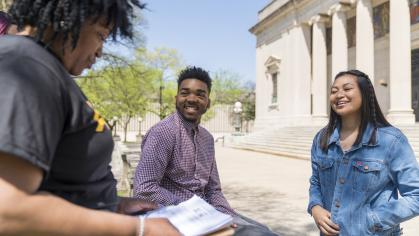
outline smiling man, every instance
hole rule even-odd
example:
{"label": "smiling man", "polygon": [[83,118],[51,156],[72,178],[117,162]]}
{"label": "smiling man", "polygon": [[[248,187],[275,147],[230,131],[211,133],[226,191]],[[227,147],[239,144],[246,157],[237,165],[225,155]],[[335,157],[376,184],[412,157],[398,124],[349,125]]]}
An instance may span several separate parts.
{"label": "smiling man", "polygon": [[141,158],[136,171],[134,185],[135,196],[139,198],[152,199],[162,205],[173,205],[188,199],[195,194],[204,199],[219,210],[230,215],[234,214],[221,191],[220,182],[214,157],[214,143],[212,135],[199,124],[202,116],[210,106],[209,94],[211,89],[211,79],[206,71],[200,68],[188,67],[180,73],[178,80],[178,91],[176,97],[176,112],[166,118],[150,129],[144,138],[142,145]]}
{"label": "smiling man", "polygon": [[205,70],[195,67],[188,67],[179,73],[178,84],[178,89],[176,97],[176,112],[163,120],[149,130],[144,139],[142,145],[141,158],[136,171],[134,183],[134,193],[136,198],[151,200],[165,206],[174,205],[191,198],[194,194],[202,198],[221,212],[231,215],[234,219],[234,223],[238,225],[235,235],[276,235],[265,226],[238,214],[230,207],[221,190],[221,186],[214,154],[214,138],[206,129],[199,125],[202,116],[210,106],[211,78]]}

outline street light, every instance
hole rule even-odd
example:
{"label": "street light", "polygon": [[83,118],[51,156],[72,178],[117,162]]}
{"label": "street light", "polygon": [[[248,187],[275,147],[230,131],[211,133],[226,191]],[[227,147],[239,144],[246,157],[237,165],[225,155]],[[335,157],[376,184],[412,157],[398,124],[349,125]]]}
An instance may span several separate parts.
{"label": "street light", "polygon": [[234,106],[233,111],[235,115],[234,124],[235,130],[238,134],[240,132],[241,128],[241,121],[242,103],[238,101],[234,103]]}
{"label": "street light", "polygon": [[116,116],[114,116],[111,120],[113,132],[113,136],[116,137],[117,135],[116,131],[117,129],[117,125],[118,117]]}

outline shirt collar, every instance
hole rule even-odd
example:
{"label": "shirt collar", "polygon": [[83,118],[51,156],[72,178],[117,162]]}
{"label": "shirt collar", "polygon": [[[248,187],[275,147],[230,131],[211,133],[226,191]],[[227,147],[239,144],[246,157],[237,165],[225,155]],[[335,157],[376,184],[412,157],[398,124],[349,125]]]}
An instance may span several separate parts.
{"label": "shirt collar", "polygon": [[176,115],[180,121],[180,122],[186,130],[190,133],[193,131],[198,132],[199,130],[199,125],[195,123],[189,121],[184,118],[180,112],[176,110]]}

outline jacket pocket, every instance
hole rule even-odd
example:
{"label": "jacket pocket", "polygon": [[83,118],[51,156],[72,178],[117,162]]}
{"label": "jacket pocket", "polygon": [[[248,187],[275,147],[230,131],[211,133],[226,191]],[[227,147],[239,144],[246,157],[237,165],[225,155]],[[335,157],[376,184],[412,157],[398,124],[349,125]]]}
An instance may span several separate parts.
{"label": "jacket pocket", "polygon": [[383,163],[379,161],[369,160],[354,160],[353,162],[352,160],[353,172],[353,189],[357,191],[366,192],[370,189],[371,184],[378,183],[379,178],[380,174],[384,167]]}
{"label": "jacket pocket", "polygon": [[322,187],[322,191],[324,196],[327,195],[326,190],[332,191],[333,193],[333,189],[328,188],[327,186],[333,186],[336,181],[335,164],[335,160],[330,158],[325,157],[320,159],[316,160],[318,167],[319,173],[320,183]]}

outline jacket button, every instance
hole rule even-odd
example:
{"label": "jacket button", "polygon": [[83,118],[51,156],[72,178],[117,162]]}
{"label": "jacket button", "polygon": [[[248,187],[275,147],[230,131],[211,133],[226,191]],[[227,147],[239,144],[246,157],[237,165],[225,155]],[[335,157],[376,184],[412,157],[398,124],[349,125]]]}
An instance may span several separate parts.
{"label": "jacket button", "polygon": [[369,168],[366,164],[364,167],[364,170],[368,170]]}
{"label": "jacket button", "polygon": [[342,184],[346,183],[345,182],[345,179],[341,177],[339,179],[339,183]]}
{"label": "jacket button", "polygon": [[340,206],[340,205],[339,201],[336,201],[335,205],[338,209]]}
{"label": "jacket button", "polygon": [[349,160],[347,159],[343,159],[343,163],[346,164],[348,164]]}

